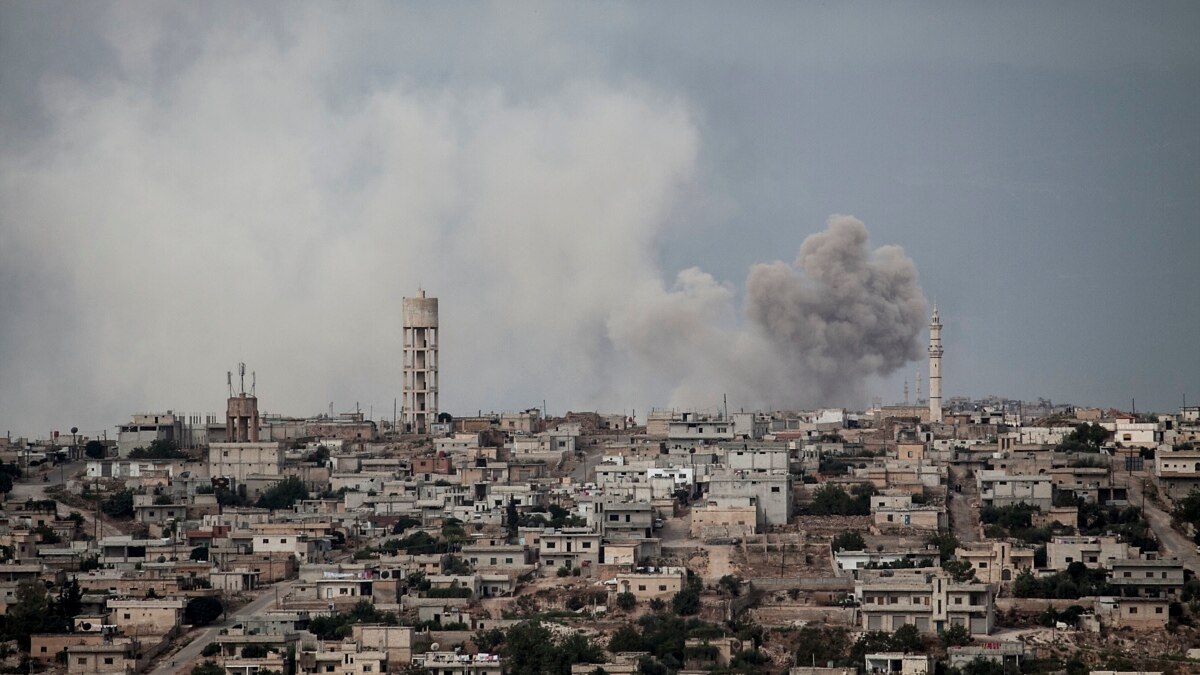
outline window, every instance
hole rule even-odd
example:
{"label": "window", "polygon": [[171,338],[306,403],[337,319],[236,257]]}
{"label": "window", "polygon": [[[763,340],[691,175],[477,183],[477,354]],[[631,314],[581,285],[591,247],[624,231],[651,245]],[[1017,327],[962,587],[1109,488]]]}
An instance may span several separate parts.
{"label": "window", "polygon": [[497,558],[493,557],[491,558],[490,559],[490,564],[492,565],[496,565],[497,563]]}
{"label": "window", "polygon": [[955,597],[954,600],[954,604],[957,605],[961,605],[962,603],[962,598],[960,597]]}
{"label": "window", "polygon": [[1123,578],[1130,578],[1131,576],[1131,572],[1127,571],[1126,571],[1124,572],[1123,573]]}
{"label": "window", "polygon": [[644,591],[646,590],[646,586],[644,585],[639,585],[638,588],[639,591]]}
{"label": "window", "polygon": [[611,522],[615,522],[619,520],[619,515],[617,514],[610,514],[609,517],[609,521]]}
{"label": "window", "polygon": [[112,665],[113,663],[113,658],[111,657],[105,657],[104,660],[105,665]]}
{"label": "window", "polygon": [[778,486],[775,486],[771,487],[771,492],[774,493],[779,493],[780,491],[780,487]]}
{"label": "window", "polygon": [[590,549],[591,547],[591,542],[589,541],[586,541],[582,542],[582,548],[585,549]]}
{"label": "window", "polygon": [[667,589],[666,585],[659,585],[659,591],[666,591]]}
{"label": "window", "polygon": [[87,663],[86,658],[82,657],[80,657],[76,660],[79,665],[83,665]]}
{"label": "window", "polygon": [[1129,614],[1137,614],[1137,607],[1130,607],[1129,610]]}
{"label": "window", "polygon": [[556,542],[552,541],[548,541],[546,542],[545,542],[547,550],[548,549],[555,549],[556,547]]}
{"label": "window", "polygon": [[287,542],[288,541],[284,538],[281,538],[280,541],[281,544],[286,544]]}
{"label": "window", "polygon": [[123,615],[125,620],[129,620],[131,619],[131,615],[128,613],[124,613],[124,615]]}
{"label": "window", "polygon": [[1162,614],[1163,610],[1163,608],[1161,607],[1156,607],[1155,609],[1155,613],[1158,614]]}
{"label": "window", "polygon": [[267,538],[263,538],[262,542],[263,544],[267,544],[269,543],[269,539]]}
{"label": "window", "polygon": [[41,646],[40,651],[42,653],[46,653],[47,651],[47,650],[46,646]]}

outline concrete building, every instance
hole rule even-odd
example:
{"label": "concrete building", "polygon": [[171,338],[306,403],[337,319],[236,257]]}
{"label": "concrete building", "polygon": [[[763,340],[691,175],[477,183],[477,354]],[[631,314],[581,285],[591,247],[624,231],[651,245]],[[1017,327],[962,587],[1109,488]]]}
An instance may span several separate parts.
{"label": "concrete building", "polygon": [[712,475],[709,482],[709,497],[718,500],[737,497],[749,497],[757,509],[757,526],[774,525],[786,525],[792,513],[793,502],[792,475],[786,471],[765,472],[735,471],[730,470]]}
{"label": "concrete building", "polygon": [[429,433],[432,425],[437,423],[439,408],[439,343],[438,298],[427,298],[425,291],[420,288],[418,298],[403,298],[403,369],[404,425],[409,432],[422,434]]}
{"label": "concrete building", "polygon": [[1137,550],[1114,536],[1059,536],[1046,543],[1047,555],[1046,568],[1056,571],[1064,571],[1073,562],[1080,562],[1093,569],[1109,569],[1115,561],[1122,561],[1137,555]]}
{"label": "concrete building", "polygon": [[856,594],[860,601],[861,627],[865,630],[880,630],[891,632],[906,624],[914,625],[924,634],[939,634],[951,626],[958,625],[965,627],[972,635],[989,635],[994,624],[994,592],[987,583],[956,583],[941,571],[915,570],[907,573],[903,570],[892,570],[893,576],[856,581]]}
{"label": "concrete building", "polygon": [[1110,566],[1109,584],[1120,590],[1123,597],[1155,598],[1178,599],[1184,583],[1184,567],[1177,558],[1148,560],[1144,559],[1135,559],[1113,560]]}
{"label": "concrete building", "polygon": [[1024,503],[1039,508],[1045,511],[1052,507],[1053,486],[1050,477],[1043,475],[1011,475],[1002,470],[981,470],[976,472],[976,481],[982,505],[999,507]]}
{"label": "concrete building", "polygon": [[278,442],[241,442],[239,443],[214,443],[209,445],[209,475],[214,478],[227,478],[237,483],[243,483],[251,476],[279,476],[283,459],[283,451]]}
{"label": "concrete building", "polygon": [[686,576],[684,568],[676,567],[653,569],[644,569],[627,573],[618,574],[616,578],[616,593],[631,593],[640,601],[646,601],[656,598],[670,598],[683,589]]}
{"label": "concrete building", "polygon": [[1020,572],[1034,569],[1035,550],[1028,548],[1020,548],[1007,541],[984,541],[986,542],[969,543],[955,550],[955,556],[960,560],[968,561],[975,572],[975,578],[988,584],[1000,584],[1014,581]]}
{"label": "concrete building", "polygon": [[165,413],[142,413],[132,415],[129,423],[118,426],[117,442],[118,456],[125,459],[134,448],[145,448],[155,441],[170,441],[178,443],[182,440],[183,432],[182,420],[170,410]]}

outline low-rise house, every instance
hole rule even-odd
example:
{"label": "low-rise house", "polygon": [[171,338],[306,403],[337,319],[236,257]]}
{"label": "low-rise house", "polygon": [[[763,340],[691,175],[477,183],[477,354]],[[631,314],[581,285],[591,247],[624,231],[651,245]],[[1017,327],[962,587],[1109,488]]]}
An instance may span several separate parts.
{"label": "low-rise house", "polygon": [[181,599],[113,599],[108,602],[111,623],[127,635],[172,635],[177,631],[182,622],[183,611],[186,603]]}
{"label": "low-rise house", "polygon": [[1045,475],[1011,475],[1003,470],[981,470],[976,472],[976,480],[981,502],[984,506],[994,506],[998,507],[1019,504],[1026,504],[1047,510],[1052,506],[1053,488],[1050,478]]}
{"label": "low-rise house", "polygon": [[616,578],[616,593],[631,593],[640,601],[671,597],[683,589],[686,578],[686,571],[679,567],[669,567],[665,568],[642,568],[633,572],[618,574]]}
{"label": "low-rise house", "polygon": [[871,579],[857,581],[855,593],[860,603],[861,627],[866,630],[880,630],[891,632],[906,624],[915,625],[923,634],[939,634],[953,626],[963,626],[973,635],[989,635],[994,624],[994,592],[987,583],[956,583],[939,569],[935,571],[919,570],[889,570],[892,576],[877,576]]}
{"label": "low-rise house", "polygon": [[1010,641],[1004,642],[990,641],[982,644],[959,646],[952,646],[947,649],[949,665],[956,668],[963,668],[977,659],[988,661],[998,664],[1007,671],[1019,672],[1021,662],[1025,655],[1025,644],[1019,641]]}
{"label": "low-rise house", "polygon": [[865,669],[868,674],[924,675],[933,672],[933,658],[926,655],[895,652],[865,654]]}
{"label": "low-rise house", "polygon": [[1016,546],[1009,541],[987,541],[967,544],[956,549],[955,554],[956,558],[969,562],[975,573],[975,578],[986,583],[999,584],[1014,581],[1020,572],[1033,569],[1035,554],[1033,549]]}
{"label": "low-rise house", "polygon": [[1124,560],[1137,556],[1137,549],[1113,536],[1059,536],[1046,543],[1047,555],[1047,568],[1056,571],[1065,571],[1073,562],[1080,562],[1092,569],[1109,569],[1114,561]]}
{"label": "low-rise house", "polygon": [[485,653],[473,654],[440,651],[436,652],[431,651],[413,657],[412,661],[413,665],[427,670],[435,675],[502,675],[503,671],[501,659],[498,655]]}
{"label": "low-rise house", "polygon": [[319,642],[313,647],[306,645],[296,656],[296,672],[300,675],[376,675],[386,672],[388,656],[384,651],[376,649],[364,649],[354,642]]}
{"label": "low-rise house", "polygon": [[588,568],[599,563],[601,556],[601,535],[588,528],[564,528],[555,530],[547,529],[540,534],[539,551],[539,558],[542,574],[555,574],[558,568]]}
{"label": "low-rise house", "polygon": [[1178,559],[1136,559],[1114,560],[1110,566],[1109,584],[1120,590],[1121,597],[1160,598],[1178,600],[1184,583],[1184,567]]}
{"label": "low-rise house", "polygon": [[1169,620],[1169,602],[1166,598],[1118,597],[1102,597],[1096,599],[1094,607],[1096,616],[1102,626],[1110,629],[1121,628],[1129,628],[1135,630],[1164,630]]}

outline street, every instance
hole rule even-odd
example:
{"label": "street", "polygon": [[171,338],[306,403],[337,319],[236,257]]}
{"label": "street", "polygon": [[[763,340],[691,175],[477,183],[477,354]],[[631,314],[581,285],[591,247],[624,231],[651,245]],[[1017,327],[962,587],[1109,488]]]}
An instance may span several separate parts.
{"label": "street", "polygon": [[1160,543],[1163,553],[1179,558],[1187,569],[1200,573],[1200,554],[1197,553],[1196,546],[1189,538],[1172,528],[1170,514],[1166,512],[1154,500],[1144,497],[1144,483],[1152,479],[1144,472],[1136,472],[1132,474],[1125,474],[1128,480],[1129,501],[1131,505],[1143,507],[1143,514]]}
{"label": "street", "polygon": [[242,621],[244,617],[252,616],[270,609],[276,601],[277,591],[280,602],[291,592],[294,581],[288,581],[264,589],[262,595],[245,606],[223,623],[213,625],[206,629],[196,638],[175,653],[164,656],[157,669],[150,671],[150,675],[171,675],[178,672],[187,672],[194,661],[199,658],[203,649],[214,641],[222,629],[228,628]]}

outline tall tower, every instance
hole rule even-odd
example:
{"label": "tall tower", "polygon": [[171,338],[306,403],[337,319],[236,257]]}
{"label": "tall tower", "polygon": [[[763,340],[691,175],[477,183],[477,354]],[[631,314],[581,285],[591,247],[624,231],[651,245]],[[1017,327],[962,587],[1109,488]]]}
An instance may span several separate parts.
{"label": "tall tower", "polygon": [[227,401],[226,431],[227,441],[231,443],[257,443],[259,439],[259,414],[255,392],[254,376],[252,373],[252,389],[248,395],[244,387],[245,363],[239,363],[239,391],[235,395],[232,385],[232,373],[227,371],[227,384],[229,388],[229,397]]}
{"label": "tall tower", "polygon": [[439,339],[437,298],[427,298],[424,289],[419,289],[419,297],[403,299],[403,326],[404,335],[403,358],[403,378],[404,422],[410,432],[423,434],[428,433],[432,424],[436,423],[438,414],[438,351]]}
{"label": "tall tower", "polygon": [[941,343],[941,325],[938,311],[935,305],[929,326],[930,340],[928,351],[929,355],[929,406],[931,422],[941,422],[943,418],[941,399],[941,358],[943,354],[943,349]]}

